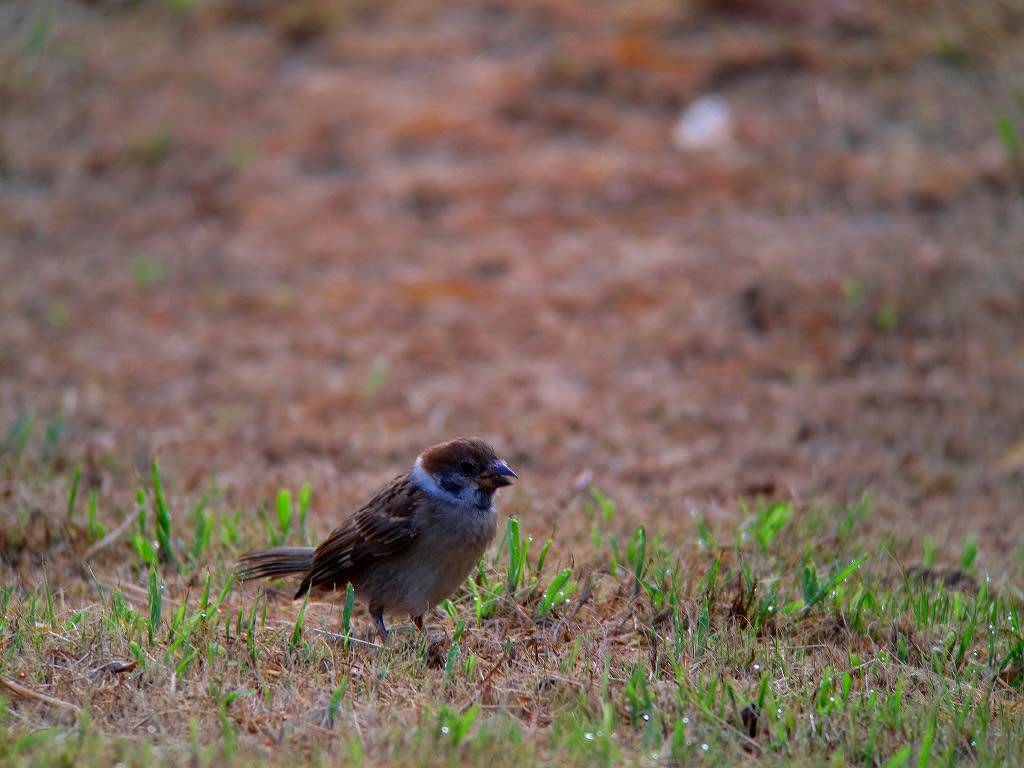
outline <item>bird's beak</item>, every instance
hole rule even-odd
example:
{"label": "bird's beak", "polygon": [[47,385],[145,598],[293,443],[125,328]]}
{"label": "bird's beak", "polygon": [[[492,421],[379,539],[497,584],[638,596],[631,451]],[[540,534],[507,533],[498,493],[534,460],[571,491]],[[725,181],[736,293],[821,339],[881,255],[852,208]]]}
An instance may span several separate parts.
{"label": "bird's beak", "polygon": [[498,488],[510,485],[517,479],[516,473],[503,461],[499,460],[495,460],[487,470],[476,478],[477,484],[484,488]]}

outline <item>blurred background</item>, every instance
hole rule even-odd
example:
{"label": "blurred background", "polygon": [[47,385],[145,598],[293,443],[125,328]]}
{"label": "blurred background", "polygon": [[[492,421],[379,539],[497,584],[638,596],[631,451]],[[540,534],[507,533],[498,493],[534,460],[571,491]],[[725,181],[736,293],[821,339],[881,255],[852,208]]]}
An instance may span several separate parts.
{"label": "blurred background", "polygon": [[198,495],[214,475],[231,503],[252,510],[282,485],[314,484],[311,527],[321,534],[429,444],[467,432],[490,438],[523,479],[502,506],[564,554],[588,545],[590,487],[614,499],[623,531],[641,522],[671,538],[696,536],[696,516],[727,532],[743,517],[739,498],[790,498],[801,505],[872,503],[863,524],[907,559],[919,558],[925,532],[954,561],[966,536],[978,537],[980,566],[998,573],[1024,568],[1024,8],[1018,2],[823,0],[411,2],[316,0],[7,1],[0,8],[0,419],[11,451],[31,419],[42,436],[28,457],[62,469],[83,461],[85,481],[128,511],[138,475],[158,455],[172,490]]}

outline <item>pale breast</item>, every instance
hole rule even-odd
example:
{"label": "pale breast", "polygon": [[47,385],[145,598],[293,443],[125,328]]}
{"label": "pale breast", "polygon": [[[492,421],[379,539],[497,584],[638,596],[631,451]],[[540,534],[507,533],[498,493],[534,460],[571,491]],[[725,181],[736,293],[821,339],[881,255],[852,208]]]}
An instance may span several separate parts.
{"label": "pale breast", "polygon": [[497,524],[497,514],[492,506],[489,510],[442,510],[424,525],[411,548],[393,561],[376,564],[361,587],[372,606],[379,606],[389,613],[407,613],[413,616],[420,616],[452,595],[467,578],[495,536]]}

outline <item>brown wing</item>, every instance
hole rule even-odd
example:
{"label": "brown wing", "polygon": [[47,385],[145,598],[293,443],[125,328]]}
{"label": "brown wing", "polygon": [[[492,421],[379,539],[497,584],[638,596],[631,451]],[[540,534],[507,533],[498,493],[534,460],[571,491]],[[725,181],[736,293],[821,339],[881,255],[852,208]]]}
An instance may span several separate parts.
{"label": "brown wing", "polygon": [[398,477],[379,491],[370,501],[331,533],[315,551],[311,568],[304,578],[296,594],[296,598],[302,597],[312,588],[328,590],[345,588],[346,583],[356,578],[362,569],[375,559],[399,554],[411,545],[418,532],[415,512],[421,496],[407,474]]}

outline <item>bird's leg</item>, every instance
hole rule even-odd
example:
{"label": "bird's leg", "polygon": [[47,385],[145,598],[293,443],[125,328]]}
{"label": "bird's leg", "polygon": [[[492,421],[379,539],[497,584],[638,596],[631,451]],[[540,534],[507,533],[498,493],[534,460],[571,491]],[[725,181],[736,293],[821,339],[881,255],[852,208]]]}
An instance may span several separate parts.
{"label": "bird's leg", "polygon": [[372,613],[374,623],[382,643],[386,642],[388,633],[384,622],[383,611]]}
{"label": "bird's leg", "polygon": [[418,630],[423,631],[424,627],[422,615],[412,617],[414,623]]}

